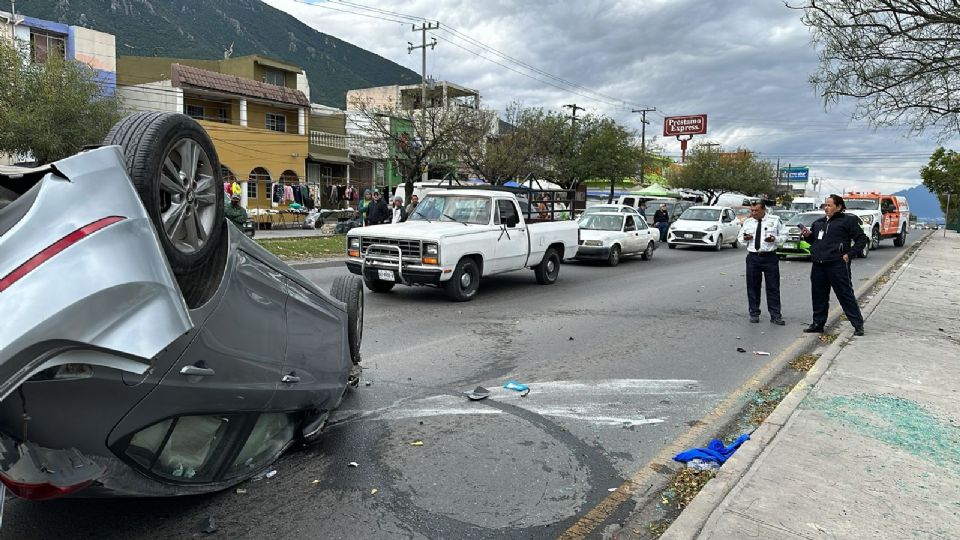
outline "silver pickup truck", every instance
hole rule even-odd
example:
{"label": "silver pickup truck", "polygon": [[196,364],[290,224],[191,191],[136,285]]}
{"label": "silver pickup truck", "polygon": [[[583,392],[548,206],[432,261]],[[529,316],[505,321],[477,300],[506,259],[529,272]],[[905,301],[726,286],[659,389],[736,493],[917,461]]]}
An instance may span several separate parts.
{"label": "silver pickup truck", "polygon": [[[551,284],[557,281],[561,260],[575,256],[578,248],[579,227],[574,220],[552,220],[532,223],[525,219],[517,197],[509,191],[464,189],[438,190],[427,194],[404,223],[372,226],[352,229],[346,239],[347,267],[352,273],[361,275],[367,287],[373,292],[388,292],[397,284],[442,287],[452,301],[468,301],[475,297],[481,277],[527,268],[533,269],[538,283]],[[550,218],[559,213],[550,210]]]}

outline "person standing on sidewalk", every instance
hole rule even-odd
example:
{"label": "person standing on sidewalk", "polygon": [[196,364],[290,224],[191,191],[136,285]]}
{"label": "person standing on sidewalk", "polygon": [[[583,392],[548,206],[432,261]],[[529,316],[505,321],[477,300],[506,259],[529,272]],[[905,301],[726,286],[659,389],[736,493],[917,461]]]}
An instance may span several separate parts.
{"label": "person standing on sidewalk", "polygon": [[853,288],[850,267],[851,254],[861,253],[869,240],[856,217],[845,213],[845,201],[838,195],[831,195],[825,200],[824,209],[826,216],[815,221],[809,229],[803,228],[801,233],[805,240],[811,244],[811,290],[813,314],[813,323],[803,331],[809,333],[823,333],[829,309],[829,293],[832,288],[848,320],[855,329],[854,336],[864,336],[864,321]]}
{"label": "person standing on sidewalk", "polygon": [[740,231],[738,241],[747,247],[746,268],[746,283],[750,323],[759,323],[760,313],[761,282],[765,283],[767,306],[771,323],[781,326],[785,325],[781,312],[779,260],[776,253],[777,246],[786,239],[786,231],[778,216],[766,214],[766,207],[764,201],[756,201],[750,207],[751,217],[746,219]]}
{"label": "person standing on sidewalk", "polygon": [[670,223],[670,216],[666,204],[661,204],[659,208],[654,215],[654,224],[658,229],[660,233],[660,242],[666,242],[667,238],[667,233]]}

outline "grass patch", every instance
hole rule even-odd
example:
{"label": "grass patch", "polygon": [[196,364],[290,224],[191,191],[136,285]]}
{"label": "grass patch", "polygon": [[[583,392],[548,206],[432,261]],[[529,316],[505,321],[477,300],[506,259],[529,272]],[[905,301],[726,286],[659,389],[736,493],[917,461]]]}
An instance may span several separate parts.
{"label": "grass patch", "polygon": [[818,355],[806,354],[798,357],[791,361],[790,360],[789,366],[796,371],[808,372],[815,364],[819,357]]}
{"label": "grass patch", "polygon": [[[672,523],[671,521],[662,520],[658,520],[647,524],[647,529],[650,534],[655,537],[658,537],[665,533]],[[634,534],[639,534],[636,530]]]}
{"label": "grass patch", "polygon": [[298,260],[336,257],[345,255],[345,235],[330,236],[257,240],[260,245],[278,257],[283,260]]}
{"label": "grass patch", "polygon": [[681,511],[686,508],[707,482],[716,476],[716,470],[697,470],[685,467],[676,473],[671,482],[671,487],[664,491],[661,495],[661,504],[674,508]]}

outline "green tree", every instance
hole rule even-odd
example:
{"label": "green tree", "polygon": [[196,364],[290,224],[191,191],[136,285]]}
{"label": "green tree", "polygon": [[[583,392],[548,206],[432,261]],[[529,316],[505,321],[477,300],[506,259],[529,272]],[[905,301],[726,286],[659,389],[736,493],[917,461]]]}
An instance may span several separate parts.
{"label": "green tree", "polygon": [[104,94],[104,87],[97,81],[95,70],[83,63],[59,59],[52,55],[45,63],[31,63],[26,61],[22,52],[29,49],[23,44],[14,44],[0,40],[0,151],[13,154],[30,152],[38,163],[47,163],[72,155],[88,144],[98,144],[113,125],[122,115],[118,98]]}
{"label": "green tree", "polygon": [[579,148],[575,154],[571,169],[579,179],[592,178],[608,179],[610,183],[610,192],[607,202],[613,202],[615,183],[639,173],[641,150],[635,143],[635,134],[608,118],[587,117],[578,127]]}
{"label": "green tree", "polygon": [[828,105],[847,97],[856,101],[855,117],[865,119],[874,125],[906,124],[918,133],[931,128],[939,128],[941,137],[954,136],[960,123],[960,101],[956,100],[952,91],[960,82],[960,72],[956,45],[960,38],[960,12],[955,1],[943,0],[807,0],[791,8],[803,10],[803,23],[811,29],[813,43],[819,47],[819,70],[809,79]]}
{"label": "green tree", "polygon": [[729,192],[738,192],[750,196],[769,194],[776,188],[773,179],[775,175],[774,168],[769,162],[757,159],[748,149],[740,148],[734,153],[720,153],[703,146],[696,146],[688,156],[684,166],[671,171],[669,182],[672,187],[698,190],[707,194],[706,204],[716,204],[722,194]]}
{"label": "green tree", "polygon": [[[947,150],[939,146],[932,154],[928,164],[920,170],[923,185],[938,196],[941,209],[945,214],[947,223],[957,223],[960,218],[960,154],[952,150]],[[952,194],[950,198],[952,209],[951,215],[947,215],[947,193]]]}

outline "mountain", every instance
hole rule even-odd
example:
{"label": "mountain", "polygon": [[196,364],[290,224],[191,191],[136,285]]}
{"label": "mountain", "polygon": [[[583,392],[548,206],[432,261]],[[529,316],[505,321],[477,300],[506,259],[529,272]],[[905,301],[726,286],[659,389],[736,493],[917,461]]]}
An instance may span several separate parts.
{"label": "mountain", "polygon": [[894,193],[907,198],[911,213],[917,216],[919,220],[937,220],[942,221],[944,216],[939,204],[938,198],[923,185],[919,185],[912,188]]}
{"label": "mountain", "polygon": [[21,0],[17,5],[18,12],[24,15],[76,25],[111,33],[116,36],[117,55],[174,57],[200,59],[221,59],[225,50],[233,42],[233,57],[259,53],[301,66],[308,74],[313,102],[344,109],[346,90],[395,84],[420,83],[420,75],[391,61],[327,34],[316,31],[292,16],[256,0]]}

